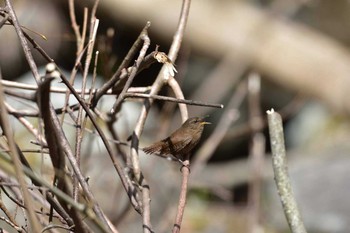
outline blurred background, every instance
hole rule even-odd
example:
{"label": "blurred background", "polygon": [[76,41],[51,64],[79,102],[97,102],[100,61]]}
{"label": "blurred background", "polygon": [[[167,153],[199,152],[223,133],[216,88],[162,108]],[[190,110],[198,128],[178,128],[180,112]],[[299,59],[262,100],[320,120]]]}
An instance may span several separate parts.
{"label": "blurred background", "polygon": [[[190,179],[190,187],[182,232],[289,232],[273,181],[268,134],[265,112],[272,108],[281,113],[284,120],[289,169],[294,191],[308,232],[337,233],[349,232],[350,226],[350,142],[349,102],[350,84],[350,2],[345,0],[332,1],[320,0],[241,1],[237,0],[193,0],[184,40],[176,64],[178,72],[176,76],[187,99],[225,104],[224,110],[194,106],[188,106],[190,116],[200,116],[209,115],[210,126],[206,127],[202,140],[193,157],[194,165]],[[182,2],[173,0],[104,0],[99,3],[96,17],[100,20],[96,50],[101,51],[98,66],[99,86],[110,78],[134,42],[147,21],[152,22],[148,33],[151,40],[150,53],[158,44],[161,51],[167,52],[172,41],[179,17]],[[13,2],[21,25],[47,36],[47,40],[31,34],[60,67],[70,72],[75,64],[76,42],[69,18],[68,1],[53,1],[34,0]],[[126,208],[128,200],[118,183],[118,179],[102,145],[95,137],[86,140],[85,154],[88,160],[83,169],[105,210],[121,232],[141,232],[141,218],[134,210]],[[156,232],[168,232],[174,219],[180,186],[181,176],[178,164],[141,153],[142,169],[150,184],[152,201],[152,222]],[[16,34],[12,27],[7,25],[0,29],[0,63],[3,79],[33,83],[35,79],[23,77],[29,70]],[[141,138],[140,147],[145,146],[168,135],[182,123],[177,105],[156,101],[148,118],[145,130]],[[124,141],[131,134],[142,103],[136,101],[124,103],[117,125],[120,136]],[[162,65],[157,63],[139,74],[132,86],[148,86],[153,83]],[[82,25],[84,7],[91,9],[94,1],[75,1],[78,24]],[[33,53],[38,66],[44,66],[46,62],[34,48]],[[113,103],[115,97],[108,97],[103,101],[106,112]],[[17,139],[28,144],[28,140],[20,130],[15,132]],[[166,87],[160,94],[173,95]]]}

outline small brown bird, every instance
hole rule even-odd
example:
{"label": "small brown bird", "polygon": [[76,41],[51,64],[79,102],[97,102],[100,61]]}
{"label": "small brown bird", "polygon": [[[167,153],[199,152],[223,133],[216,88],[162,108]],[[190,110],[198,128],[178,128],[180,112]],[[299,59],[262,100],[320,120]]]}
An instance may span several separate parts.
{"label": "small brown bird", "polygon": [[148,154],[156,154],[164,157],[167,155],[171,155],[180,161],[183,161],[186,155],[191,152],[191,151],[198,143],[202,134],[203,130],[205,124],[211,124],[205,121],[204,118],[197,117],[193,117],[184,122],[181,127],[174,132],[168,137],[160,141],[156,142],[148,147],[143,148],[143,151]]}

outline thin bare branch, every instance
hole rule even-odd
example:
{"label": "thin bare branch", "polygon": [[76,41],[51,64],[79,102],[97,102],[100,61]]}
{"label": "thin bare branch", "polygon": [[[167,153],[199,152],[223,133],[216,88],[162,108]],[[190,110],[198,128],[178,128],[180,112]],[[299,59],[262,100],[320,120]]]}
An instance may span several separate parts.
{"label": "thin bare branch", "polygon": [[[169,59],[174,63],[175,63],[179,51],[181,46],[181,44],[188,19],[189,12],[191,3],[191,0],[183,0],[179,23],[178,24],[177,30],[174,36],[173,41],[168,54]],[[189,159],[190,155],[188,154],[184,162],[184,166],[182,168],[182,182],[177,212],[173,229],[173,233],[180,232],[182,221],[186,203],[188,180],[189,180],[190,168],[189,170],[190,163]],[[175,95],[178,99],[185,99],[182,92],[177,82],[172,75],[169,75],[170,72],[166,72],[166,68],[164,65],[162,69],[165,81],[169,78],[171,79],[167,82],[173,90]],[[188,119],[188,115],[187,106],[179,103],[179,109],[180,107],[183,122]]]}
{"label": "thin bare branch", "polygon": [[288,168],[286,156],[282,119],[280,115],[272,109],[267,112],[268,122],[270,138],[272,154],[272,164],[274,172],[275,181],[277,188],[282,204],[285,215],[290,228],[293,233],[306,233],[302,218],[298,208],[296,200],[293,194],[290,179],[288,173]]}
{"label": "thin bare branch", "polygon": [[139,36],[127,54],[115,73],[112,76],[98,91],[95,95],[94,97],[93,106],[96,106],[100,98],[111,88],[116,84],[123,69],[130,65],[131,60],[136,53],[138,48],[141,44],[142,38],[141,38],[144,33],[150,26],[150,22],[147,22],[146,26],[144,28],[141,32]]}
{"label": "thin bare branch", "polygon": [[[44,81],[39,85],[38,94],[38,105],[43,119],[46,139],[50,154],[49,153],[54,170],[55,174],[54,182],[55,184],[57,179],[57,187],[65,193],[70,196],[71,196],[64,172],[65,168],[65,156],[63,146],[60,142],[61,142],[58,130],[54,122],[56,121],[53,119],[58,117],[54,114],[52,115],[50,111],[50,84],[54,77],[51,77],[51,74],[48,74]],[[82,232],[86,232],[86,230],[83,226],[82,220],[78,214],[75,209],[70,209],[67,203],[59,199],[60,203],[65,210],[73,218],[75,226],[77,231]]]}
{"label": "thin bare branch", "polygon": [[0,29],[4,26],[2,25],[6,25],[5,24],[9,18],[10,16],[7,14],[5,14],[4,17],[0,22]]}
{"label": "thin bare branch", "polygon": [[[177,99],[182,100],[186,99],[185,98],[180,86],[179,85],[175,78],[171,77],[168,82],[168,84],[172,89],[173,90],[175,95]],[[188,119],[188,113],[187,106],[184,104],[180,104],[180,103],[178,104],[180,111],[183,122]],[[223,107],[222,105],[219,107]]]}
{"label": "thin bare branch", "polygon": [[18,232],[24,232],[24,230],[16,224],[17,223],[10,220],[12,219],[8,219],[4,217],[0,216],[0,220],[6,223],[12,227]]}
{"label": "thin bare branch", "polygon": [[131,69],[131,71],[127,80],[122,90],[113,106],[112,111],[111,109],[111,114],[115,114],[117,110],[120,106],[125,97],[125,95],[127,91],[131,85],[143,60],[150,45],[150,40],[148,36],[148,32],[147,31],[150,25],[149,21],[146,26],[142,32],[141,33],[140,37],[144,42],[139,54],[139,55],[134,65]]}
{"label": "thin bare branch", "polygon": [[191,0],[183,0],[180,16],[176,32],[173,38],[173,42],[172,43],[169,51],[168,56],[173,63],[175,63],[178,53],[180,49],[184,34],[188,19],[189,12],[191,3]]}
{"label": "thin bare branch", "polygon": [[69,12],[71,23],[72,28],[75,34],[77,47],[77,54],[81,53],[80,52],[80,46],[82,49],[81,45],[83,45],[82,41],[82,37],[79,28],[80,30],[80,28],[76,21],[75,8],[74,4],[74,0],[68,0]]}
{"label": "thin bare branch", "polygon": [[[141,212],[141,208],[135,200],[133,196],[135,192],[134,186],[130,183],[126,177],[128,175],[123,171],[122,167],[114,154],[112,149],[104,133],[98,124],[96,120],[91,111],[83,99],[82,100],[75,90],[70,84],[66,77],[60,71],[61,78],[63,82],[71,92],[83,108],[89,118],[100,136],[103,143],[118,174],[120,178],[124,188],[129,196],[130,199],[136,211],[140,213]],[[79,173],[81,177],[79,177],[79,182],[82,185],[85,193],[86,191],[90,192],[89,197],[93,198],[92,194],[89,190],[88,186],[85,180],[80,173],[80,169],[77,168],[76,161],[71,151],[69,151],[69,156],[71,163],[75,163],[74,167],[72,164],[73,169],[75,166],[75,171]],[[84,181],[84,187],[82,184]],[[102,210],[101,211],[102,214]]]}
{"label": "thin bare branch", "polygon": [[[11,157],[13,162],[16,175],[18,181],[21,186],[20,190],[21,190],[26,208],[28,214],[32,229],[35,232],[40,232],[41,227],[35,214],[34,208],[34,204],[32,198],[31,198],[27,189],[23,171],[22,170],[22,166],[13,136],[13,131],[9,120],[9,116],[4,103],[5,102],[2,85],[0,83],[0,107],[1,127],[8,141],[10,152],[11,150]],[[2,79],[1,70],[0,72],[0,79]],[[7,0],[7,5],[11,5],[10,4]],[[14,15],[14,12],[11,13]]]}
{"label": "thin bare branch", "polygon": [[[89,70],[92,57],[94,45],[96,40],[97,31],[99,23],[99,19],[91,19],[91,30],[90,39],[87,48],[87,53],[84,66],[83,78],[81,90],[85,91],[86,87],[88,72]],[[82,126],[83,116],[83,109],[80,105],[77,117],[76,126],[76,134],[75,153],[77,164],[80,168],[81,152],[81,146],[83,139],[83,130],[85,127],[85,125]],[[77,179],[74,176],[73,188],[74,192],[73,192],[75,201],[76,200],[78,200],[78,188],[79,188]],[[82,92],[81,97],[81,99],[84,99],[84,95]]]}
{"label": "thin bare branch", "polygon": [[[111,231],[108,231],[104,225],[100,222],[95,213],[91,209],[91,208],[75,201],[69,196],[60,190],[56,187],[52,186],[47,182],[36,175],[32,170],[27,167],[22,167],[24,174],[42,186],[47,188],[54,194],[59,198],[61,199],[67,203],[72,207],[77,210],[81,212],[94,222],[99,229],[103,232],[109,233]],[[5,171],[9,174],[13,174],[10,168],[12,164],[11,165],[11,161],[2,154],[0,154],[1,159],[5,162],[0,164],[1,169]]]}
{"label": "thin bare branch", "polygon": [[183,166],[181,169],[182,175],[182,182],[181,187],[180,194],[175,221],[172,231],[172,233],[179,233],[181,229],[182,221],[185,209],[187,197],[188,184],[190,172],[189,166],[190,164],[189,159],[189,155],[187,155],[187,159],[184,161]]}
{"label": "thin bare branch", "polygon": [[[16,115],[18,114],[13,114],[24,127],[27,128],[30,133],[34,135],[37,141],[41,144],[45,146],[47,145],[47,143],[45,139],[31,123],[26,119],[22,116]],[[15,112],[14,108],[6,102],[4,102],[4,104],[9,112]]]}
{"label": "thin bare branch", "polygon": [[[14,226],[18,227],[19,226],[15,218],[14,217],[7,208],[2,199],[0,199],[0,208],[3,213],[7,216],[9,222]],[[5,184],[0,184],[3,185]],[[19,188],[21,187],[20,185]]]}
{"label": "thin bare branch", "polygon": [[183,103],[183,104],[200,106],[218,108],[222,108],[225,107],[221,104],[217,104],[207,103],[199,101],[189,100],[175,98],[171,97],[156,95],[147,94],[137,93],[131,93],[129,92],[125,94],[125,98],[148,98],[166,101],[178,103]]}
{"label": "thin bare branch", "polygon": [[[26,90],[31,90],[36,91],[38,87],[35,85],[28,84],[16,82],[14,81],[5,80],[1,80],[2,85],[6,88],[16,88]],[[128,89],[128,93],[143,93],[148,91],[151,89],[148,87],[131,87]],[[84,95],[88,95],[91,91],[93,95],[94,94],[99,90],[97,88],[93,89],[89,88],[84,91],[80,89],[75,89],[78,94],[84,93]],[[51,87],[50,90],[51,93],[57,93],[62,94],[66,93],[67,89],[68,88]],[[109,95],[113,95],[112,90],[109,90],[104,94]]]}
{"label": "thin bare branch", "polygon": [[[92,205],[95,212],[98,217],[108,226],[109,226],[105,217],[102,210],[96,200],[87,183],[78,166],[73,152],[66,137],[65,133],[64,133],[57,116],[51,104],[48,106],[50,113],[52,121],[52,126],[55,130],[57,138],[57,142],[60,142],[60,146],[66,155],[82,187],[87,198]],[[62,76],[63,82],[69,87],[71,92],[77,97],[79,102],[85,110],[89,110],[83,101],[79,97],[72,86],[69,83],[67,79]],[[92,115],[89,111],[89,116],[93,119]],[[101,129],[98,133],[102,133]],[[98,126],[95,121],[96,126]],[[100,136],[103,137],[103,135]]]}
{"label": "thin bare branch", "polygon": [[[81,65],[81,60],[83,57],[89,46],[89,44],[85,46],[79,54],[77,54],[74,67],[73,68],[70,75],[70,79],[69,81],[71,85],[75,85],[74,84],[78,70],[78,69]],[[65,115],[66,111],[70,112],[69,105],[69,98],[71,93],[69,89],[66,89],[65,94],[65,101],[64,105],[62,109],[61,122],[62,125],[64,120],[65,119]],[[84,91],[82,89],[80,94],[83,95]],[[75,118],[71,118],[74,119],[75,122]],[[80,110],[80,107],[79,108]]]}

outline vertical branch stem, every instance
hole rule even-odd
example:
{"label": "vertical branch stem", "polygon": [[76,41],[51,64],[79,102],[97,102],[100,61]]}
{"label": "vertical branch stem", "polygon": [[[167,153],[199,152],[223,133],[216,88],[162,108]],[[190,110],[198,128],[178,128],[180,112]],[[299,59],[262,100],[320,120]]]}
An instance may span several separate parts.
{"label": "vertical branch stem", "polygon": [[190,164],[189,159],[189,155],[187,155],[187,157],[183,164],[183,166],[181,170],[182,174],[182,181],[181,188],[178,205],[177,212],[174,225],[173,228],[172,233],[179,233],[180,231],[183,217],[186,204],[187,197],[188,183],[190,172],[189,166]]}
{"label": "vertical branch stem", "polygon": [[[15,173],[17,178],[20,185],[20,189],[22,193],[25,206],[26,206],[26,210],[28,214],[32,229],[33,232],[40,232],[41,227],[35,214],[34,208],[33,201],[30,197],[29,192],[27,188],[22,167],[13,136],[13,132],[10,125],[9,116],[4,103],[4,99],[3,88],[2,84],[0,84],[0,113],[1,127],[8,141],[9,146],[11,153],[11,157],[14,164]],[[2,79],[0,72],[0,80]]]}
{"label": "vertical branch stem", "polygon": [[282,122],[282,119],[280,115],[272,109],[269,111],[267,111],[268,122],[271,145],[272,153],[272,164],[274,172],[275,181],[277,188],[282,204],[285,215],[290,228],[293,233],[306,233],[306,231],[293,194],[290,181],[288,174],[286,155]]}
{"label": "vertical branch stem", "polygon": [[71,25],[75,34],[75,36],[77,40],[77,56],[80,52],[80,51],[82,48],[83,47],[81,41],[82,41],[82,37],[80,32],[79,30],[79,26],[76,21],[75,11],[74,0],[68,0],[69,6],[69,13],[71,21]]}
{"label": "vertical branch stem", "polygon": [[[182,182],[179,200],[177,212],[173,229],[173,233],[177,233],[180,232],[182,221],[186,203],[187,197],[188,183],[190,171],[190,164],[189,155],[188,153],[184,163],[184,165],[181,170],[182,174]],[[175,62],[179,51],[188,19],[189,12],[191,3],[191,0],[183,0],[179,23],[178,28],[175,35],[174,34],[173,42],[170,49],[168,56],[172,62]],[[184,99],[184,96],[182,92],[180,87],[174,77],[170,76],[170,80],[168,82],[170,86],[173,90],[177,98]],[[187,106],[179,103],[179,107],[181,112],[183,122],[187,120],[188,116]]]}
{"label": "vertical branch stem", "polygon": [[174,64],[174,61],[175,63],[179,51],[181,46],[182,41],[184,34],[185,29],[187,24],[188,18],[191,2],[191,0],[183,0],[182,7],[180,15],[180,19],[179,21],[177,30],[173,38],[173,41],[169,51],[168,56]]}
{"label": "vertical branch stem", "polygon": [[112,110],[111,109],[111,114],[114,114],[120,106],[125,97],[125,95],[127,91],[131,85],[137,73],[139,67],[143,60],[150,45],[150,40],[148,36],[148,32],[147,31],[150,26],[150,22],[147,22],[147,24],[141,33],[141,38],[144,42],[134,66],[132,68],[128,78],[124,86],[115,103]]}
{"label": "vertical branch stem", "polygon": [[[139,160],[138,153],[138,147],[139,139],[143,130],[144,125],[150,108],[153,102],[153,99],[145,99],[142,109],[134,130],[131,145],[131,156],[132,166],[133,172],[137,180],[141,181],[141,173]],[[187,22],[191,0],[184,0],[182,6],[179,24],[170,49],[168,56],[172,62],[175,62],[177,55],[179,51],[184,33],[185,27]],[[151,227],[150,214],[150,202],[149,187],[144,177],[141,184],[142,190],[142,199],[144,208],[143,217],[144,232],[151,232],[150,225]],[[150,93],[150,95],[154,95],[158,93],[164,84],[167,82],[170,75],[164,65],[152,86]],[[185,176],[186,180],[189,176]]]}
{"label": "vertical branch stem", "polygon": [[[81,94],[81,99],[84,99],[84,94],[86,91],[86,85],[88,73],[92,57],[93,51],[94,46],[96,38],[97,30],[99,24],[99,20],[97,19],[91,19],[91,25],[92,29],[91,30],[90,39],[88,45],[83,76],[82,87],[83,92]],[[80,166],[81,154],[81,147],[83,139],[83,130],[85,126],[85,125],[81,126],[83,119],[83,108],[80,106],[79,108],[76,125],[77,125],[76,132],[76,143],[75,154],[78,165],[79,166]],[[78,186],[74,185],[73,190],[74,190],[73,195],[75,200],[78,200]],[[76,177],[73,181],[77,181]],[[78,182],[73,182],[75,183],[73,184],[78,184]]]}
{"label": "vertical branch stem", "polygon": [[130,64],[131,60],[137,51],[137,50],[141,43],[142,39],[141,37],[150,26],[150,22],[147,22],[146,26],[144,28],[137,39],[134,43],[122,62],[119,66],[117,70],[107,82],[96,92],[94,98],[93,105],[96,106],[99,100],[108,90],[108,89],[112,88],[114,84],[118,81],[120,77],[119,77],[123,69],[127,67]]}
{"label": "vertical branch stem", "polygon": [[[175,79],[176,78],[171,77],[168,83],[169,85],[172,89],[173,90],[176,97],[176,98],[181,99],[185,99],[183,93],[179,84]],[[180,110],[181,115],[183,122],[188,119],[188,113],[187,106],[184,104],[179,103],[178,105]]]}
{"label": "vertical branch stem", "polygon": [[[138,153],[138,147],[139,139],[143,130],[144,125],[150,108],[153,102],[153,99],[145,99],[142,109],[134,130],[131,145],[131,157],[133,173],[139,182],[142,176],[141,188],[142,186],[142,199],[144,208],[143,217],[143,226],[144,232],[151,232],[150,207],[150,203],[149,186],[144,178],[141,173],[139,160]],[[173,63],[176,60],[181,44],[188,17],[191,0],[184,0],[182,6],[178,27],[173,40],[168,56]],[[154,95],[158,93],[164,84],[169,80],[169,75],[171,79],[172,78],[164,65],[152,86],[150,93],[150,95]],[[184,203],[186,203],[187,182],[188,176],[184,175],[184,171],[183,174],[183,183],[186,179],[186,189],[182,189],[182,197],[184,194]],[[177,214],[181,216],[181,221],[184,209],[185,208],[179,208],[181,212]],[[189,174],[189,167],[183,169],[183,171],[188,169]],[[185,161],[189,166],[189,160]],[[182,115],[186,118],[186,113]],[[176,88],[172,90],[177,90]]]}

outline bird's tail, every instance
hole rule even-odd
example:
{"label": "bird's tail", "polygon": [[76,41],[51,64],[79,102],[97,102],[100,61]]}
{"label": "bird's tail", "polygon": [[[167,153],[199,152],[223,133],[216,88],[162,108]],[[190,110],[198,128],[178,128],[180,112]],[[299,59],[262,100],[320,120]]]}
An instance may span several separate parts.
{"label": "bird's tail", "polygon": [[146,154],[150,154],[159,153],[161,152],[162,146],[161,147],[160,143],[154,143],[156,144],[152,144],[151,146],[146,147],[142,149]]}

